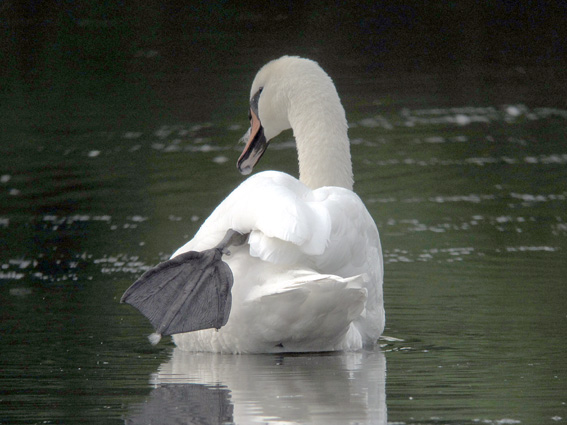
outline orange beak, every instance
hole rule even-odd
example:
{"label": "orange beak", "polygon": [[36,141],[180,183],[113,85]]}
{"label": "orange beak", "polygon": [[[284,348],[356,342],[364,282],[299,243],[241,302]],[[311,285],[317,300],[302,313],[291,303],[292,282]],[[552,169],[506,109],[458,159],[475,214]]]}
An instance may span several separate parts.
{"label": "orange beak", "polygon": [[243,175],[247,175],[251,173],[253,168],[260,159],[267,148],[268,144],[264,135],[264,131],[260,121],[254,108],[250,108],[250,120],[251,126],[249,130],[243,138],[249,137],[248,138],[246,145],[237,162],[237,168]]}

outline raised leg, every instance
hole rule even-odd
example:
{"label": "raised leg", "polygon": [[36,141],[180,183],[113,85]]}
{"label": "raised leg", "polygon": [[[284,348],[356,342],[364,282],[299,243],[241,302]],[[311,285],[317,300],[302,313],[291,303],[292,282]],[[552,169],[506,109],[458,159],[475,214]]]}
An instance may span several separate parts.
{"label": "raised leg", "polygon": [[200,252],[190,251],[159,264],[142,275],[122,296],[121,302],[132,305],[148,318],[156,331],[150,338],[151,344],[157,344],[162,336],[211,328],[219,329],[227,323],[231,308],[231,290],[233,282],[233,276],[229,267],[222,259],[222,254],[229,254],[228,247],[245,243],[248,235],[243,235],[230,229],[220,243],[214,248]]}

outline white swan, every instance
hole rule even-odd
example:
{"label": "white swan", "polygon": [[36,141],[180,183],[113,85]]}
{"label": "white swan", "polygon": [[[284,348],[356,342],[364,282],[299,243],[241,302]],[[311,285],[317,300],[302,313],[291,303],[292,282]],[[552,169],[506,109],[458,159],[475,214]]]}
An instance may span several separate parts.
{"label": "white swan", "polygon": [[[220,327],[176,334],[172,339],[183,350],[239,353],[356,350],[375,343],[383,331],[385,320],[383,304],[383,262],[378,230],[362,201],[352,190],[352,169],[345,114],[332,80],[313,60],[284,56],[265,65],[257,74],[252,85],[249,139],[237,165],[247,175],[262,155],[269,141],[284,130],[292,128],[297,146],[300,180],[276,171],[261,172],[247,179],[226,198],[203,224],[193,239],[176,251],[171,260],[191,251],[202,251],[214,248],[230,229],[249,236],[245,243],[231,248],[229,256],[222,243],[218,256],[229,266],[234,278],[230,316],[221,315],[219,306],[219,320],[209,327]],[[154,274],[161,275],[163,267]]]}

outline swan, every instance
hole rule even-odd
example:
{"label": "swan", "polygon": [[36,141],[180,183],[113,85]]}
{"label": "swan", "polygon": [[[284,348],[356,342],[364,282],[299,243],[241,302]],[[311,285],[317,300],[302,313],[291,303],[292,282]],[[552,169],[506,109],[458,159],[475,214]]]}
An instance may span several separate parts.
{"label": "swan", "polygon": [[299,166],[299,180],[283,172],[264,171],[247,178],[208,217],[193,238],[174,253],[170,259],[147,272],[124,294],[122,301],[132,304],[148,317],[156,329],[151,339],[155,344],[162,335],[173,334],[173,340],[181,350],[229,353],[253,353],[351,351],[374,346],[384,328],[385,314],[383,303],[383,258],[378,229],[362,201],[353,191],[353,173],[345,113],[332,80],[315,61],[299,57],[285,56],[268,63],[261,68],[253,81],[250,94],[250,128],[244,137],[246,144],[236,166],[242,174],[250,174],[272,139],[291,127],[296,143]]}

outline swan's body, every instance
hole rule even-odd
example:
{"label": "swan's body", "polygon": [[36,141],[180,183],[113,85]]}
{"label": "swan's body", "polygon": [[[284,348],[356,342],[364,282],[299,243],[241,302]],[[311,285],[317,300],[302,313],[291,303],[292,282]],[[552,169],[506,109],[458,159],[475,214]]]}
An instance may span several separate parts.
{"label": "swan's body", "polygon": [[312,190],[294,178],[284,173],[268,171],[250,177],[226,198],[206,221],[192,240],[174,254],[178,255],[187,251],[201,251],[215,246],[229,227],[241,233],[250,233],[249,243],[230,250],[232,254],[223,258],[232,270],[234,277],[232,310],[227,324],[218,331],[212,329],[174,335],[174,341],[182,349],[204,351],[255,352],[351,350],[361,348],[364,342],[371,343],[380,335],[384,321],[381,286],[382,278],[382,258],[377,231],[373,221],[356,194],[344,188],[326,187]]}
{"label": "swan's body", "polygon": [[383,271],[382,253],[377,228],[361,200],[352,190],[353,180],[346,118],[336,90],[330,78],[314,61],[294,57],[284,57],[266,64],[257,74],[251,89],[251,128],[248,142],[238,162],[239,169],[247,175],[262,155],[269,140],[285,129],[292,128],[297,145],[300,175],[298,180],[284,173],[273,171],[259,173],[247,179],[224,200],[204,223],[193,239],[177,251],[172,257],[188,252],[208,250],[216,246],[229,229],[249,235],[247,243],[230,249],[230,254],[222,257],[233,273],[232,304],[228,321],[221,329],[207,329],[173,335],[175,343],[183,350],[242,353],[247,352],[269,352],[355,350],[375,343],[383,330],[385,318],[382,293]]}
{"label": "swan's body", "polygon": [[382,289],[383,270],[382,255],[377,228],[361,200],[352,190],[352,170],[345,115],[332,81],[317,64],[306,59],[283,57],[266,65],[257,75],[251,90],[251,98],[262,88],[257,107],[257,113],[267,141],[291,126],[296,139],[299,159],[300,181],[286,174],[272,171],[256,174],[245,181],[218,206],[191,241],[177,251],[174,256],[190,250],[200,251],[215,246],[230,228],[242,233],[250,233],[249,243],[232,250],[232,255],[224,257],[234,275],[232,310],[227,324],[219,330],[210,329],[174,335],[174,341],[181,349],[201,351],[252,352],[352,350],[376,342],[384,327],[384,315]]}

